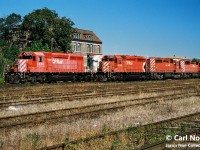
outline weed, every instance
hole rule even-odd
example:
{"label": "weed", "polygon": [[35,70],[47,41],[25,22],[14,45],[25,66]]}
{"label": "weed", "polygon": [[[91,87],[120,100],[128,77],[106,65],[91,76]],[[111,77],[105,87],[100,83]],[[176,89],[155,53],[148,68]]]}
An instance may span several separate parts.
{"label": "weed", "polygon": [[3,84],[5,82],[4,79],[5,78],[0,78],[0,84]]}
{"label": "weed", "polygon": [[25,140],[23,141],[22,146],[24,150],[27,149],[35,149],[39,147],[41,143],[41,139],[38,133],[31,133],[33,134],[29,134],[27,135]]}
{"label": "weed", "polygon": [[110,130],[105,123],[102,128],[102,133],[105,134],[109,132]]}
{"label": "weed", "polygon": [[0,140],[0,149],[3,149],[3,142],[4,141]]}
{"label": "weed", "polygon": [[33,147],[36,147],[40,145],[41,143],[39,134],[35,133],[31,134],[30,133],[27,137],[30,139],[31,139]]}
{"label": "weed", "polygon": [[120,143],[120,140],[118,138],[114,138],[114,140],[113,141],[110,149],[113,150],[119,149],[121,141]]}
{"label": "weed", "polygon": [[66,150],[70,149],[74,149],[73,146],[74,145],[70,143],[69,138],[66,138],[64,141],[65,148]]}

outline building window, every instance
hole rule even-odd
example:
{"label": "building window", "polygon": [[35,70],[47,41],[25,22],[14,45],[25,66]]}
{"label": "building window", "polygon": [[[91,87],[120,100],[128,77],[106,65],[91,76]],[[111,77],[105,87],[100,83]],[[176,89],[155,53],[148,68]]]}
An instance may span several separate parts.
{"label": "building window", "polygon": [[80,34],[79,33],[75,33],[73,36],[74,39],[80,39]]}
{"label": "building window", "polygon": [[91,45],[87,44],[87,52],[91,51],[90,50],[90,46]]}
{"label": "building window", "polygon": [[79,42],[77,45],[77,52],[80,52],[81,50],[81,44]]}
{"label": "building window", "polygon": [[92,54],[93,50],[93,45],[91,43],[90,47],[90,51]]}
{"label": "building window", "polygon": [[92,53],[93,51],[93,45],[92,44],[88,44],[87,47],[87,52]]}
{"label": "building window", "polygon": [[79,43],[74,43],[73,48],[74,52],[80,52],[81,50],[81,44]]}
{"label": "building window", "polygon": [[74,47],[74,52],[78,51],[77,50],[77,44],[75,42]]}
{"label": "building window", "polygon": [[86,39],[92,41],[93,40],[93,36],[91,35],[85,35]]}
{"label": "building window", "polygon": [[101,53],[100,49],[100,45],[97,45],[97,53],[101,54],[99,53]]}

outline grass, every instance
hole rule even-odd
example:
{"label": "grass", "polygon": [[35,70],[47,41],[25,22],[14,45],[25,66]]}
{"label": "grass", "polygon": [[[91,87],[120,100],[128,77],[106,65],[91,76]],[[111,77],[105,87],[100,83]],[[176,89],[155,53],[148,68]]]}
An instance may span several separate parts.
{"label": "grass", "polygon": [[[39,140],[39,146],[51,145],[61,143],[67,139],[71,141],[76,139],[83,138],[95,135],[95,134],[107,132],[109,130],[117,130],[126,128],[130,126],[136,126],[140,124],[145,124],[170,118],[185,115],[191,113],[198,112],[200,111],[199,104],[200,106],[200,101],[199,97],[191,97],[180,100],[174,100],[173,103],[161,102],[155,106],[155,104],[151,105],[143,106],[139,106],[134,109],[128,108],[122,111],[106,114],[97,118],[86,118],[77,120],[73,122],[69,122],[67,121],[62,123],[56,124],[46,124],[37,126],[30,128],[19,128],[16,130],[10,130],[9,132],[5,132],[0,131],[2,136],[1,139],[4,143],[3,146],[7,146],[16,147],[23,148],[26,144],[30,145],[31,142],[36,143],[37,140]],[[108,139],[103,141],[109,145],[112,144],[115,146],[117,145],[117,141],[113,141]],[[128,142],[127,141],[127,137],[122,136],[120,141],[123,141],[124,137],[124,143]],[[98,140],[98,145],[94,145],[95,141],[93,142],[94,146],[101,147],[102,143]],[[82,144],[78,149],[85,148],[86,150],[87,145]],[[29,135],[34,135],[35,132],[39,138],[34,138],[34,136],[26,136]],[[170,105],[171,109],[175,111],[169,112],[168,110]],[[143,143],[139,139],[138,143]]]}
{"label": "grass", "polygon": [[[106,113],[95,118],[81,118],[70,122],[67,117],[65,121],[61,123],[36,125],[35,127],[20,127],[16,129],[14,128],[10,130],[0,129],[0,148],[8,150],[21,149],[35,149],[44,146],[57,144],[65,142],[67,148],[74,149],[86,149],[91,148],[88,146],[94,147],[94,149],[125,149],[133,148],[132,143],[139,147],[145,142],[139,138],[144,135],[139,130],[129,136],[126,134],[121,134],[118,139],[117,137],[110,138],[108,137],[103,140],[94,140],[90,143],[75,145],[70,144],[69,141],[92,136],[101,133],[105,133],[109,131],[119,130],[133,126],[136,126],[149,123],[184,115],[200,111],[200,97],[186,97],[182,99],[176,99],[172,101],[161,101],[156,104],[152,104],[144,106],[139,106],[118,111]],[[21,107],[18,111],[12,111],[0,110],[0,116],[5,116],[21,114],[42,111],[66,108],[92,104],[110,102],[122,100],[127,101],[125,100],[160,95],[171,94],[179,92],[178,89],[174,91],[146,93],[143,93],[141,87],[141,92],[134,95],[116,96],[103,98],[101,97],[85,100],[80,100],[68,102],[56,102],[49,104],[45,104],[29,105],[25,107]],[[61,92],[89,90],[87,92],[98,92],[98,89],[106,88],[108,89],[114,86],[120,88],[120,83],[106,83],[107,87],[102,83],[84,83],[86,84],[76,83],[78,84],[58,85],[55,84],[51,85],[43,85],[20,87],[18,89],[25,89],[29,91],[41,93],[46,91],[51,92],[61,91]],[[143,86],[150,85],[153,83],[158,84],[152,81],[147,83],[143,82],[137,83],[138,82],[128,83],[121,83],[127,87],[138,88]],[[153,137],[150,136],[150,142],[153,142],[155,135],[152,134]],[[193,90],[199,92],[199,85]],[[181,81],[181,84],[186,83],[190,81]],[[25,92],[20,99],[24,99]],[[166,82],[162,80],[161,84],[161,85]],[[173,82],[177,85],[177,80]],[[107,147],[103,147],[103,145],[107,145]],[[168,86],[167,84],[162,86]],[[19,93],[25,91],[19,91]]]}
{"label": "grass", "polygon": [[26,138],[23,139],[22,144],[22,149],[26,150],[29,149],[37,149],[37,147],[39,147],[41,143],[40,135],[36,133],[31,133],[27,135]]}

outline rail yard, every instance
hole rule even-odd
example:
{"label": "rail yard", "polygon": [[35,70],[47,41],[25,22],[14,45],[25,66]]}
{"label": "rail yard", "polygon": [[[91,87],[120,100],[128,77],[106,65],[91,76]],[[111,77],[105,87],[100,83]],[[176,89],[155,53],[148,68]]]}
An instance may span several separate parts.
{"label": "rail yard", "polygon": [[[49,84],[20,84],[14,85],[6,84],[0,86],[0,148],[8,150],[17,149],[89,149],[89,147],[96,149],[116,149],[133,148],[137,149],[142,148],[150,149],[149,145],[158,146],[160,142],[166,144],[165,137],[168,133],[186,134],[185,130],[175,132],[173,128],[178,128],[185,123],[191,124],[195,122],[195,127],[187,127],[189,133],[199,135],[194,129],[199,129],[200,111],[200,79],[186,79],[184,80],[173,80],[122,82],[84,82],[74,83],[70,82],[66,83],[61,82]],[[162,130],[162,134],[158,134],[155,129],[159,128],[158,131]],[[150,131],[146,131],[150,125],[153,129]],[[155,136],[149,137],[150,134]]]}

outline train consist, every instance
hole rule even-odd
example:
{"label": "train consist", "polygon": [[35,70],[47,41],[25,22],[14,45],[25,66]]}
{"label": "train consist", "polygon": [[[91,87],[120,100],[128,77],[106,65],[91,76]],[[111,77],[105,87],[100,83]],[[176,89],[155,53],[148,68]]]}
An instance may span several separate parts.
{"label": "train consist", "polygon": [[166,79],[171,78],[171,79],[194,78],[200,78],[200,63],[192,61],[188,59],[172,59],[168,58],[152,57],[148,58],[141,56],[119,55],[88,55],[88,66],[84,68],[84,57],[79,55],[73,54],[62,53],[42,52],[23,52],[19,54],[18,58],[8,70],[5,76],[5,81],[8,83],[40,82],[69,81],[120,81],[143,80]]}

